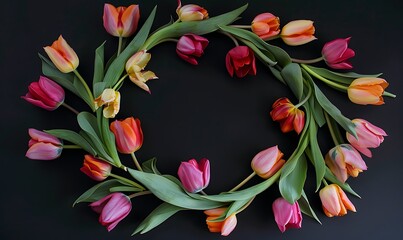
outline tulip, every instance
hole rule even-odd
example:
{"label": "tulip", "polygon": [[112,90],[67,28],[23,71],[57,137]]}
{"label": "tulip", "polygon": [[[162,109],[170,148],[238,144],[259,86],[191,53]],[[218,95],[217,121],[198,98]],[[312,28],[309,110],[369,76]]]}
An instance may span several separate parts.
{"label": "tulip", "polygon": [[218,221],[216,220],[226,212],[227,208],[215,208],[217,209],[212,209],[204,211],[204,212],[207,216],[206,222],[209,230],[211,232],[220,232],[222,236],[228,236],[235,228],[237,224],[237,219],[235,213],[232,214],[222,221]]}
{"label": "tulip", "polygon": [[145,67],[148,63],[151,58],[151,54],[146,52],[145,50],[142,50],[133,55],[126,63],[125,67],[131,81],[144,90],[150,93],[150,89],[149,88],[145,83],[149,80],[153,79],[157,79],[156,75],[151,71],[143,71]]}
{"label": "tulip", "polygon": [[184,60],[194,65],[197,65],[198,63],[195,57],[200,57],[204,53],[204,49],[205,49],[209,42],[206,38],[193,34],[186,34],[180,38],[177,44],[176,51],[179,56],[180,57]]}
{"label": "tulip", "polygon": [[281,232],[285,232],[287,229],[292,228],[301,228],[302,220],[302,215],[299,206],[298,202],[291,204],[283,198],[278,198],[273,202],[272,207],[274,215],[275,219],[275,220]]}
{"label": "tulip", "polygon": [[114,193],[110,194],[99,200],[90,204],[90,206],[96,213],[100,214],[99,218],[99,222],[104,226],[110,231],[122,220],[129,214],[132,208],[132,205],[129,197],[119,192]]}
{"label": "tulip", "polygon": [[240,78],[244,77],[248,74],[252,75],[256,75],[255,57],[253,51],[253,50],[246,46],[236,46],[227,53],[226,58],[226,66],[227,70],[231,77],[233,77],[235,71],[236,76]]}
{"label": "tulip", "polygon": [[108,33],[114,36],[119,37],[128,37],[132,35],[137,29],[138,24],[140,15],[139,5],[131,5],[128,7],[119,7],[117,8],[110,4],[105,3],[104,7],[103,22],[105,28]]}
{"label": "tulip", "polygon": [[143,140],[143,135],[139,119],[134,119],[133,117],[129,117],[124,120],[120,121],[121,120],[116,120],[110,124],[110,129],[115,136],[117,148],[120,153],[129,154],[134,152],[138,150],[142,146]]}
{"label": "tulip", "polygon": [[354,80],[350,85],[347,90],[348,96],[350,100],[354,103],[364,105],[370,104],[373,105],[380,105],[384,104],[384,101],[382,95],[387,87],[389,85],[387,81],[381,78],[368,78],[359,78]]}
{"label": "tulip", "polygon": [[61,140],[45,132],[30,128],[28,132],[31,138],[28,144],[29,148],[26,153],[26,157],[30,159],[37,160],[52,160],[58,158],[61,154],[63,148],[63,144]]}
{"label": "tulip", "polygon": [[361,119],[353,119],[352,121],[355,125],[355,130],[358,138],[356,138],[347,132],[346,136],[348,140],[352,146],[363,154],[368,157],[372,157],[372,152],[367,148],[375,148],[379,147],[384,140],[384,136],[387,136],[386,132],[382,129],[376,126],[365,120]]}
{"label": "tulip", "polygon": [[54,41],[52,45],[44,47],[44,49],[47,54],[53,63],[60,71],[64,73],[68,73],[73,71],[77,68],[79,64],[79,60],[78,57],[75,52],[68,44],[62,36],[61,34],[58,39],[59,40]]}
{"label": "tulip", "polygon": [[102,160],[96,158],[90,155],[85,155],[83,165],[80,169],[81,171],[91,178],[96,181],[102,181],[107,178],[110,174],[112,169],[112,166],[108,163]]}
{"label": "tulip", "polygon": [[103,116],[106,118],[114,118],[119,111],[120,109],[120,94],[119,92],[109,88],[103,91],[101,95],[94,100],[94,105],[96,110],[97,109],[102,106],[106,105],[106,106],[103,110]]}
{"label": "tulip", "polygon": [[364,161],[358,151],[353,148],[350,144],[340,144],[331,149],[325,157],[325,161],[332,173],[336,176],[338,180],[344,183],[347,180],[348,176],[357,177],[360,172],[367,169],[366,163]]}
{"label": "tulip", "polygon": [[305,123],[305,113],[301,110],[297,108],[292,104],[288,98],[281,98],[277,100],[272,106],[272,110],[269,115],[272,117],[273,121],[277,121],[280,123],[281,131],[284,133],[294,130],[299,134],[300,134],[304,127]]}
{"label": "tulip", "polygon": [[288,23],[283,27],[281,32],[280,35],[284,42],[288,45],[293,46],[302,45],[312,41],[316,39],[316,37],[312,35],[315,33],[315,29],[313,25],[313,21],[307,20],[296,20]]}
{"label": "tulip", "polygon": [[351,211],[356,212],[355,206],[352,203],[348,198],[342,189],[336,184],[331,184],[324,187],[324,188],[320,190],[319,194],[324,212],[328,217],[339,216],[343,216],[343,215],[347,214],[347,209]]}
{"label": "tulip", "polygon": [[28,93],[24,96],[22,96],[23,99],[36,106],[43,108],[47,110],[52,111],[56,109],[64,102],[65,94],[63,88],[53,81],[41,75],[38,82],[33,82],[29,85],[28,89]]}
{"label": "tulip", "polygon": [[208,11],[203,8],[199,6],[194,4],[190,4],[182,6],[181,2],[182,1],[178,0],[178,6],[176,10],[176,12],[180,20],[184,22],[187,21],[198,21],[203,20],[208,18]]}
{"label": "tulip", "polygon": [[252,31],[262,39],[267,40],[271,37],[278,35],[280,32],[279,25],[280,27],[280,22],[279,18],[270,13],[264,13],[257,15],[253,20],[251,26]]}
{"label": "tulip", "polygon": [[251,166],[254,172],[261,177],[265,179],[267,179],[274,175],[284,164],[285,160],[281,158],[283,157],[283,153],[279,150],[277,145],[272,147],[271,147],[264,150],[260,152],[252,159]]}
{"label": "tulip", "polygon": [[351,38],[350,36],[349,38],[343,39],[336,39],[325,44],[323,48],[322,49],[322,55],[325,61],[328,66],[334,69],[351,69],[352,65],[347,60],[355,56],[355,52],[352,49],[348,48],[348,44]]}
{"label": "tulip", "polygon": [[206,188],[209,183],[210,179],[210,164],[208,159],[202,158],[199,163],[194,159],[192,159],[187,162],[182,162],[179,167],[178,171],[178,175],[181,182],[186,191],[193,193],[199,192],[205,188]]}

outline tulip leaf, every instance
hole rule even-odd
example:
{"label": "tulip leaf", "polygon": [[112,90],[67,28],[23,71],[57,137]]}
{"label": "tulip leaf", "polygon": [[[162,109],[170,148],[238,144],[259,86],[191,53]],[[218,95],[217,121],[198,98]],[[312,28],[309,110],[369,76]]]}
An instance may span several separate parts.
{"label": "tulip leaf", "polygon": [[187,210],[186,209],[173,205],[170,204],[165,202],[160,205],[151,212],[139,225],[133,233],[132,236],[138,233],[143,234],[151,230],[156,227],[175,214],[179,211],[183,210]]}
{"label": "tulip leaf", "polygon": [[[326,122],[324,114],[323,109],[314,96],[311,96],[308,101],[309,101],[310,108],[313,113],[312,114],[316,122],[319,126],[320,127],[322,127]],[[310,87],[313,92],[313,86],[310,84],[314,81],[313,80],[306,70],[302,68],[302,74],[305,80],[307,80],[308,84],[309,89]]]}
{"label": "tulip leaf", "polygon": [[317,131],[318,133],[317,125],[315,121],[310,121],[309,134],[310,147],[311,159],[313,160],[313,164],[315,168],[316,178],[316,190],[317,192],[320,187],[322,182],[322,180],[325,174],[325,168],[326,168],[324,159],[319,146],[317,138]]}
{"label": "tulip leaf", "polygon": [[44,131],[58,138],[68,141],[77,145],[84,149],[86,151],[90,154],[95,156],[96,152],[88,142],[87,140],[77,133],[73,131],[69,130],[61,129],[55,129],[46,131]]}
{"label": "tulip leaf", "polygon": [[75,201],[73,204],[73,208],[77,203],[86,202],[93,202],[98,200],[102,198],[111,193],[110,189],[115,187],[119,187],[124,185],[123,183],[118,180],[114,179],[110,179],[112,180],[107,180],[100,183],[96,185],[89,189],[80,196]]}
{"label": "tulip leaf", "polygon": [[302,154],[298,159],[295,167],[293,171],[289,174],[285,176],[281,176],[279,183],[279,188],[280,192],[284,199],[285,199],[290,203],[292,204],[300,198],[303,190],[303,187],[305,183],[307,171],[307,164],[306,159],[304,154]]}
{"label": "tulip leaf", "polygon": [[219,207],[223,205],[223,203],[213,201],[205,199],[203,200],[191,198],[179,185],[165,177],[155,174],[142,172],[135,170],[129,168],[128,171],[135,179],[141,183],[157,197],[163,201],[167,202],[173,205],[184,208],[189,209],[201,210],[214,208]]}
{"label": "tulip leaf", "polygon": [[106,147],[107,151],[112,158],[113,158],[115,163],[119,166],[121,165],[121,164],[118,153],[116,147],[115,138],[114,134],[110,131],[109,124],[109,119],[102,116],[102,114],[99,114],[98,119],[99,117],[101,122],[99,127],[101,130],[103,142]]}
{"label": "tulip leaf", "polygon": [[272,73],[278,80],[284,84],[286,84],[285,81],[282,76],[280,71],[274,67],[273,66],[269,66],[269,68]]}
{"label": "tulip leaf", "polygon": [[[94,66],[93,85],[93,92],[94,96],[99,96],[101,93],[103,89],[96,89],[95,86],[95,85],[103,80],[104,74],[104,48],[105,42],[104,42],[96,49],[95,54]],[[101,90],[101,92],[98,92],[95,90],[99,90],[97,91]]]}
{"label": "tulip leaf", "polygon": [[228,208],[226,212],[225,218],[227,218],[233,214],[234,213],[236,213],[241,209],[245,207],[250,204],[251,200],[252,202],[254,198],[253,196],[252,198],[243,200],[234,201]]}
{"label": "tulip leaf", "polygon": [[80,112],[77,117],[77,120],[79,125],[83,130],[96,137],[100,138],[101,136],[100,132],[99,131],[96,117],[92,114],[88,112]]}
{"label": "tulip leaf", "polygon": [[304,191],[302,191],[302,193],[301,197],[298,201],[298,202],[301,212],[308,216],[315,219],[315,220],[321,224],[322,224],[321,222],[314,211],[310,205],[307,197]]}
{"label": "tulip leaf", "polygon": [[295,63],[290,63],[283,68],[281,72],[281,75],[285,81],[299,101],[301,101],[303,96],[303,90],[304,90],[302,74],[301,69],[299,65]]}
{"label": "tulip leaf", "polygon": [[330,181],[338,185],[344,190],[359,198],[361,198],[350,186],[348,183],[344,183],[338,180],[333,174],[330,170],[329,168],[326,168],[325,178],[329,181]]}
{"label": "tulip leaf", "polygon": [[103,91],[106,87],[106,83],[104,82],[98,82],[96,83],[95,83],[93,87],[94,89],[93,88],[94,93],[94,97],[96,98],[101,95]]}
{"label": "tulip leaf", "polygon": [[143,191],[142,189],[130,186],[116,186],[118,187],[113,187],[108,190],[111,192],[138,192]]}
{"label": "tulip leaf", "polygon": [[142,167],[143,171],[148,173],[152,173],[156,174],[161,175],[161,174],[158,170],[156,166],[157,158],[153,157],[155,158],[152,158],[142,163]]}

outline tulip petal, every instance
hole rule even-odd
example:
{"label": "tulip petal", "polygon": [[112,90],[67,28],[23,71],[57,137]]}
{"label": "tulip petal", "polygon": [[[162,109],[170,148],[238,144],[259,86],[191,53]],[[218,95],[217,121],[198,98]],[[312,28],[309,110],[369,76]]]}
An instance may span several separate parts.
{"label": "tulip petal", "polygon": [[137,29],[139,20],[140,18],[140,14],[139,5],[130,5],[130,6],[126,8],[121,17],[121,21],[123,25],[123,28],[122,37],[128,37],[132,35]]}
{"label": "tulip petal", "polygon": [[26,157],[30,159],[37,160],[52,160],[58,158],[61,154],[62,148],[58,146],[56,146],[50,143],[39,142],[34,144],[30,147],[26,153]]}
{"label": "tulip petal", "polygon": [[61,140],[50,134],[31,128],[29,128],[28,132],[30,137],[35,140],[39,142],[52,143],[50,144],[57,145],[62,145],[62,144]]}
{"label": "tulip petal", "polygon": [[112,35],[117,37],[119,36],[118,27],[117,28],[118,24],[119,14],[117,10],[113,5],[107,3],[106,2],[104,6],[103,23],[105,28],[108,33]]}

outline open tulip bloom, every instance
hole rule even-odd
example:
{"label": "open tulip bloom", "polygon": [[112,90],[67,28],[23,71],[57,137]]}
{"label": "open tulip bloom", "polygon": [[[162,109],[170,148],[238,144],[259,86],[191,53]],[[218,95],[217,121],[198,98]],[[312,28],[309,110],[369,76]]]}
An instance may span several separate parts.
{"label": "open tulip bloom", "polygon": [[[122,6],[118,7],[105,3],[102,18],[108,38],[119,37],[119,44],[115,53],[107,58],[106,43],[96,49],[94,71],[91,81],[78,73],[80,49],[74,50],[61,35],[51,45],[44,48],[47,57],[41,55],[43,74],[38,81],[30,84],[27,93],[21,98],[36,106],[51,111],[62,105],[73,111],[77,122],[72,129],[47,129],[42,131],[30,127],[26,157],[35,160],[51,160],[59,158],[66,149],[78,149],[84,158],[80,171],[98,183],[78,197],[74,204],[85,202],[98,214],[100,224],[110,231],[129,215],[133,207],[131,199],[150,194],[161,200],[162,204],[153,211],[138,225],[133,234],[148,232],[176,213],[186,210],[204,211],[206,218],[206,230],[226,236],[234,231],[238,223],[238,216],[252,204],[256,196],[272,187],[278,187],[279,196],[272,205],[273,228],[276,223],[281,232],[302,227],[302,212],[320,222],[309,202],[304,190],[306,179],[315,179],[315,186],[322,204],[324,214],[329,217],[346,215],[348,211],[357,211],[348,196],[358,196],[347,182],[369,168],[361,155],[372,158],[372,151],[380,146],[387,134],[384,130],[360,118],[351,120],[327,98],[317,81],[321,81],[341,92],[354,103],[362,105],[381,105],[385,103],[384,97],[396,97],[385,91],[389,83],[378,75],[371,75],[334,71],[353,68],[349,61],[356,53],[348,46],[350,38],[338,38],[324,44],[319,58],[311,60],[301,60],[293,58],[276,44],[275,38],[281,38],[286,45],[297,46],[307,44],[316,39],[314,22],[310,20],[294,20],[281,27],[279,16],[266,12],[259,14],[247,25],[234,25],[248,5],[210,18],[207,9],[195,4],[184,4],[179,0],[177,4],[175,20],[159,28],[153,26],[156,10],[152,10],[147,19],[140,21],[140,5]],[[241,87],[254,80],[258,68],[265,68],[285,86],[290,87],[290,96],[282,97],[271,95],[266,96],[262,114],[267,125],[273,124],[272,120],[278,122],[282,133],[295,132],[284,136],[294,138],[295,151],[281,152],[286,146],[273,144],[250,155],[251,173],[238,184],[221,192],[206,191],[207,187],[215,182],[227,180],[220,175],[213,177],[213,168],[220,159],[204,158],[198,161],[192,157],[181,159],[171,155],[168,159],[161,157],[158,161],[168,161],[177,166],[176,174],[161,173],[157,166],[157,160],[149,155],[153,139],[160,138],[159,134],[150,135],[152,127],[142,113],[136,113],[137,118],[125,115],[130,108],[120,107],[124,100],[123,93],[146,95],[147,99],[139,100],[137,104],[147,104],[151,96],[136,88],[125,91],[121,89],[127,80],[150,94],[148,81],[157,78],[156,74],[147,68],[153,54],[159,54],[153,48],[159,44],[175,41],[172,50],[173,55],[197,67],[199,58],[210,49],[206,47],[211,44],[205,35],[216,31],[231,39],[231,43],[223,54],[222,63],[223,71],[238,79],[217,79],[213,81],[240,81],[239,78],[246,78]],[[334,143],[324,157],[318,136],[323,129],[329,132]],[[86,110],[80,106],[80,112],[65,103],[65,89],[72,92],[66,97],[77,97],[88,105]],[[248,163],[231,159],[232,166],[249,168]],[[150,157],[149,161],[134,156],[144,149],[148,150],[137,155]],[[311,65],[319,61],[325,61],[324,68]],[[122,37],[131,37],[126,43],[122,45]],[[261,147],[249,144],[253,152]],[[313,171],[316,177],[307,177]],[[190,81],[194,81],[193,77],[185,76]],[[164,86],[156,92],[167,90]],[[178,136],[167,136],[172,140]],[[255,177],[255,183],[248,182]],[[127,160],[131,155],[133,162]],[[184,76],[178,71],[178,77]]]}

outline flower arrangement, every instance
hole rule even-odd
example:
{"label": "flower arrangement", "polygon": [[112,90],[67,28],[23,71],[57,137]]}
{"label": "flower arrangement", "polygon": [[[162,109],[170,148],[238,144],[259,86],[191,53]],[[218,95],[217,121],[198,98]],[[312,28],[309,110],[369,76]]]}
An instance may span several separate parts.
{"label": "flower arrangement", "polygon": [[[49,46],[44,47],[47,57],[41,55],[43,76],[29,85],[27,94],[21,98],[50,112],[63,105],[76,114],[79,132],[66,129],[40,130],[31,128],[28,132],[31,137],[26,157],[37,160],[51,160],[59,158],[65,149],[80,149],[84,151],[83,165],[80,170],[89,177],[99,183],[78,197],[74,204],[86,202],[99,216],[99,222],[110,231],[129,214],[132,208],[131,198],[151,194],[160,199],[163,203],[151,212],[132,233],[145,233],[153,229],[170,217],[182,210],[203,210],[209,231],[229,235],[237,225],[237,215],[248,207],[257,195],[272,187],[278,186],[281,196],[272,203],[274,219],[282,233],[290,228],[301,228],[303,214],[320,221],[311,207],[304,189],[308,163],[315,169],[315,182],[324,213],[329,217],[346,215],[348,210],[356,212],[355,206],[346,194],[358,196],[346,181],[350,177],[356,177],[368,167],[361,156],[372,157],[370,148],[378,148],[387,134],[380,128],[363,119],[348,119],[322,92],[315,81],[320,81],[339,91],[344,92],[353,103],[364,105],[384,105],[384,96],[396,97],[385,90],[389,84],[378,75],[368,75],[349,72],[341,72],[313,66],[315,62],[324,61],[330,69],[351,69],[353,65],[349,61],[356,53],[347,46],[351,38],[340,38],[324,44],[320,57],[312,60],[293,59],[283,49],[270,43],[272,39],[281,38],[286,45],[297,46],[306,44],[316,39],[314,23],[309,20],[296,20],[281,26],[279,17],[267,12],[257,15],[248,26],[232,25],[247,7],[246,5],[227,13],[211,17],[203,7],[193,4],[182,5],[178,0],[177,19],[149,34],[157,10],[155,7],[139,30],[140,6],[116,7],[110,4],[104,4],[103,22],[105,29],[111,35],[120,38],[116,53],[106,64],[103,43],[96,51],[93,81],[91,86],[78,72],[79,57],[62,35]],[[285,156],[278,146],[268,146],[251,158],[252,174],[232,189],[218,194],[207,194],[203,191],[210,183],[210,162],[207,158],[184,161],[178,166],[177,177],[161,173],[157,168],[155,158],[145,161],[139,161],[135,154],[143,146],[143,133],[140,120],[134,117],[122,119],[119,115],[121,95],[119,90],[128,79],[146,92],[152,93],[146,81],[157,79],[157,74],[147,69],[153,47],[167,41],[176,41],[176,54],[186,62],[196,65],[210,43],[204,35],[212,32],[218,32],[233,40],[235,46],[226,54],[225,65],[230,77],[242,78],[248,75],[256,75],[256,60],[261,61],[274,77],[292,90],[295,104],[288,98],[282,97],[273,103],[269,116],[280,124],[281,131],[286,133],[295,131],[299,138],[298,146],[290,156]],[[323,156],[317,139],[318,129],[327,125],[335,146]],[[90,110],[79,112],[65,102],[65,90],[69,90],[83,100]],[[133,167],[121,163],[119,154],[130,154],[133,160]],[[258,184],[246,187],[243,186],[256,175],[262,179]],[[134,36],[125,47],[122,39]]]}

